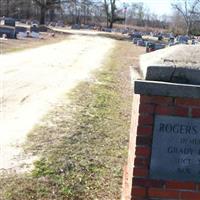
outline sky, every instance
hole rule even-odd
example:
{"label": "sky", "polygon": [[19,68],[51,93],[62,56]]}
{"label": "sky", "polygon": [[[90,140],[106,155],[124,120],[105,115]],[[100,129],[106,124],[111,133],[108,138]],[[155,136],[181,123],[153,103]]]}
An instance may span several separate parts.
{"label": "sky", "polygon": [[157,14],[155,15],[160,15],[160,16],[165,14],[170,15],[172,12],[171,3],[174,1],[172,0],[122,0],[125,2],[130,3],[134,3],[143,2],[145,6],[147,6],[150,10],[151,12]]}

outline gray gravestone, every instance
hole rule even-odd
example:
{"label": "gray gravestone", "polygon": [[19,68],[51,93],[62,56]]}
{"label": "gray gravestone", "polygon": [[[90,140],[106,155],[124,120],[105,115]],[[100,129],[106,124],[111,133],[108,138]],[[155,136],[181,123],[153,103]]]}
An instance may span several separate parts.
{"label": "gray gravestone", "polygon": [[30,28],[31,33],[32,32],[39,33],[39,27],[36,25],[32,25]]}
{"label": "gray gravestone", "polygon": [[157,115],[155,117],[153,137],[152,152],[151,158],[150,173],[150,178],[155,179],[175,180],[188,181],[193,181],[200,182],[200,119],[189,118],[166,116],[161,116]]}

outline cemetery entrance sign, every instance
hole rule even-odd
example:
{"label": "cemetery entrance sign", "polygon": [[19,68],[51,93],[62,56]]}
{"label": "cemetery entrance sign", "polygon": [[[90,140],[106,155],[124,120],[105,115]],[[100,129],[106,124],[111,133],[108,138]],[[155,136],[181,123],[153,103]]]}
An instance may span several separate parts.
{"label": "cemetery entrance sign", "polygon": [[193,181],[200,182],[200,119],[188,118],[181,117],[165,116],[157,115],[155,116],[153,137],[152,152],[150,168],[150,178],[155,179],[175,180],[188,181]]}
{"label": "cemetery entrance sign", "polygon": [[131,130],[129,151],[130,181],[130,185],[129,193],[130,199],[151,199],[164,200],[168,199],[181,200],[200,200],[200,190],[199,186],[200,182],[200,78],[200,69],[195,66],[185,66],[180,65],[174,66],[157,65],[148,67],[140,66],[147,80],[138,80],[134,82],[134,105],[138,105],[133,110],[133,117]]}

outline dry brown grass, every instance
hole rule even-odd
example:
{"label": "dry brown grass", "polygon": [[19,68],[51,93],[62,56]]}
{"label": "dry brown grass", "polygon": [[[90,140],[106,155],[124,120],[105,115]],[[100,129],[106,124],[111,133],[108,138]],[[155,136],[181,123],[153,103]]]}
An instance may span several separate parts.
{"label": "dry brown grass", "polygon": [[43,39],[25,38],[26,39],[12,39],[0,40],[0,53],[3,54],[10,52],[12,52],[27,49],[38,47],[43,45],[50,44],[62,41],[63,40],[67,39],[68,34],[56,33],[54,37],[51,36],[53,35],[49,32],[45,33],[41,33],[41,35]]}

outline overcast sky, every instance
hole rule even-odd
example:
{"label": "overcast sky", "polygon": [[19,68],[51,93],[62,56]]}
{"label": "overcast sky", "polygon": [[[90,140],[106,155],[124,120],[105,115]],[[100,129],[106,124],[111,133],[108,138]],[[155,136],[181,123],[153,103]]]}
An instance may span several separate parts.
{"label": "overcast sky", "polygon": [[150,10],[150,11],[158,15],[163,15],[165,14],[170,15],[172,10],[171,6],[171,2],[172,4],[173,0],[121,0],[121,1],[129,3],[134,3],[143,2],[145,6],[146,5]]}

